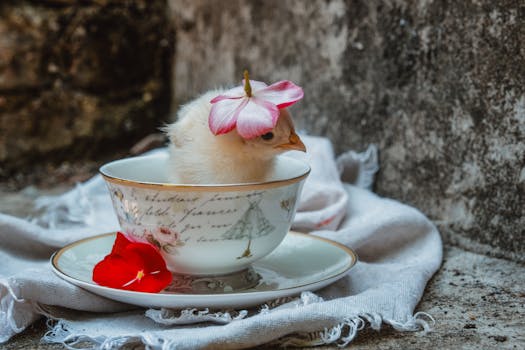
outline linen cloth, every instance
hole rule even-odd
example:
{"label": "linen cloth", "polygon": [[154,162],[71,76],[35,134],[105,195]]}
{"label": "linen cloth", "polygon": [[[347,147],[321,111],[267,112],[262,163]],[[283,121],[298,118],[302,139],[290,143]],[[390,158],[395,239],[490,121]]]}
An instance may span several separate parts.
{"label": "linen cloth", "polygon": [[305,156],[313,168],[304,187],[292,229],[328,238],[349,246],[357,252],[360,260],[345,277],[316,293],[304,292],[297,297],[271,301],[259,307],[248,310],[144,310],[97,296],[64,281],[53,273],[48,259],[52,252],[65,245],[88,236],[117,230],[118,226],[104,182],[99,175],[60,196],[39,199],[36,204],[43,212],[35,218],[19,218],[0,214],[0,343],[5,342],[43,315],[53,321],[43,341],[62,343],[69,347],[89,346],[98,349],[114,349],[131,342],[141,342],[153,349],[244,348],[261,344],[288,345],[348,344],[365,325],[378,330],[383,322],[399,330],[428,330],[430,315],[414,312],[427,282],[439,267],[442,259],[442,244],[440,236],[434,225],[419,211],[394,200],[379,197],[370,191],[374,174],[378,169],[376,148],[372,146],[364,153],[346,152],[336,160],[330,142],[325,138],[302,136],[310,152]]}

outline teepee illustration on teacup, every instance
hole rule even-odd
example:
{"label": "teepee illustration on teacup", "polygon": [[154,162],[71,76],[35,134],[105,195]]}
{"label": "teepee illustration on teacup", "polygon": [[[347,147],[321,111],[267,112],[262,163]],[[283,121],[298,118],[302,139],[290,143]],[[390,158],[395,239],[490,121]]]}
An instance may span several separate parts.
{"label": "teepee illustration on teacup", "polygon": [[237,259],[252,257],[250,249],[251,242],[253,238],[266,236],[272,232],[275,228],[265,216],[260,207],[259,206],[260,200],[251,202],[248,208],[238,221],[229,228],[222,236],[223,239],[228,240],[242,240],[248,238],[248,244],[245,250]]}

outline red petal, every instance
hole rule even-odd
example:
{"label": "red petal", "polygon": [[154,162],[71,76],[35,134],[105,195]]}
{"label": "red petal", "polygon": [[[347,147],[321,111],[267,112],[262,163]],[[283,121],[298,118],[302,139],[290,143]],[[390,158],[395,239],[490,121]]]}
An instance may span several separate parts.
{"label": "red petal", "polygon": [[121,289],[126,284],[135,279],[139,270],[135,267],[131,266],[127,260],[120,256],[116,255],[108,255],[94,267],[92,277],[94,282],[101,285],[113,288],[117,288]]}
{"label": "red petal", "polygon": [[130,258],[128,259],[132,259],[136,256],[141,258],[141,267],[146,274],[156,271],[163,270],[167,270],[166,264],[163,258],[157,250],[151,246],[146,244],[134,244],[129,246],[126,250],[125,254]]}
{"label": "red petal", "polygon": [[[94,267],[93,272],[93,281],[101,285],[113,288],[146,292],[158,292],[164,288],[171,282],[172,274],[167,270],[166,263],[156,248],[149,244],[145,243],[138,243],[130,242],[123,234],[118,233],[114,244],[113,251]],[[139,279],[139,273],[144,275]]]}
{"label": "red petal", "polygon": [[144,292],[157,293],[159,292],[172,282],[172,274],[168,270],[164,270],[157,273],[145,275],[140,281],[137,281],[130,285],[127,289],[132,290]]}
{"label": "red petal", "polygon": [[114,243],[113,246],[111,253],[119,253],[123,250],[130,244],[133,242],[127,238],[126,235],[121,232],[117,232],[116,238]]}

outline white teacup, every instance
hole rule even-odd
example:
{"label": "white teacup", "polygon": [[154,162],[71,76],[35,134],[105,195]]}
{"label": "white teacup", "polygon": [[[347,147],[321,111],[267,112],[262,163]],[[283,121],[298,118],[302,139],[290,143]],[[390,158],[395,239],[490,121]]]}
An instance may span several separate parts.
{"label": "white teacup", "polygon": [[100,170],[108,186],[116,213],[123,231],[141,241],[147,241],[159,247],[170,271],[180,274],[197,276],[230,274],[246,269],[250,264],[272,252],[281,242],[289,230],[295,213],[298,196],[310,169],[308,163],[285,156],[278,156],[274,173],[268,181],[257,183],[192,185],[188,184],[175,184],[167,182],[168,154],[152,155],[118,160],[102,166]]}

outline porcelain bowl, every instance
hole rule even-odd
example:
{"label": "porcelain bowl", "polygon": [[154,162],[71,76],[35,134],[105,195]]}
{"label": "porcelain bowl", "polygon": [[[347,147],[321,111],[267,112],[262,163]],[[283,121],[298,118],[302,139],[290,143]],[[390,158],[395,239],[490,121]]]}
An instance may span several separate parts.
{"label": "porcelain bowl", "polygon": [[308,163],[282,155],[278,157],[274,173],[267,181],[256,183],[222,184],[177,184],[168,182],[167,169],[168,153],[116,160],[102,166],[99,170],[107,184],[122,231],[140,241],[146,241],[158,247],[166,262],[169,270],[175,273],[187,275],[223,275],[245,270],[255,261],[269,254],[280,244],[289,230],[295,213],[299,194],[310,169]]}

